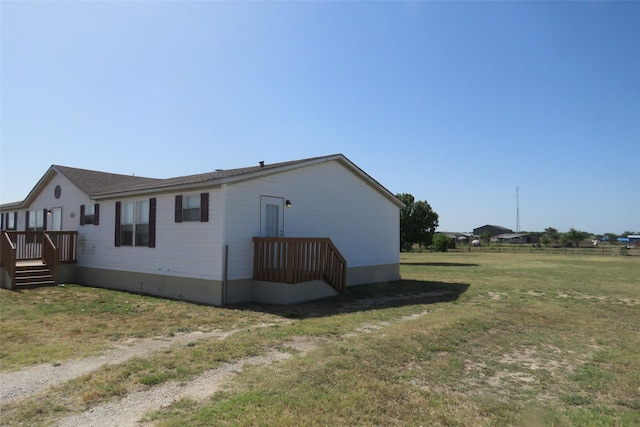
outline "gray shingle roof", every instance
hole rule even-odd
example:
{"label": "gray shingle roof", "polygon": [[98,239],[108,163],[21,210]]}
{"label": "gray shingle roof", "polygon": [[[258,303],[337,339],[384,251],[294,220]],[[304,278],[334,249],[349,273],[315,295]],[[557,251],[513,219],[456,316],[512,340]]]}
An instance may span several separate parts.
{"label": "gray shingle roof", "polygon": [[141,186],[139,185],[149,186],[164,180],[128,175],[116,174],[57,165],[56,165],[52,167],[71,181],[83,191],[90,196],[106,193],[122,191],[132,187]]}
{"label": "gray shingle roof", "polygon": [[211,172],[164,179],[142,177],[102,172],[57,165],[51,166],[62,174],[90,196],[105,195],[115,193],[160,189],[185,185],[191,185],[225,179],[260,172],[322,159],[327,159],[334,156],[323,156],[298,160],[240,168],[224,170],[218,170]]}
{"label": "gray shingle roof", "polygon": [[196,187],[214,185],[246,179],[253,179],[265,174],[282,172],[290,169],[327,161],[339,161],[386,196],[390,200],[399,207],[404,207],[403,203],[396,198],[391,192],[353,163],[342,154],[329,155],[284,162],[231,169],[164,179],[110,173],[77,168],[59,165],[53,165],[31,191],[24,201],[1,205],[0,208],[17,208],[27,206],[50,179],[57,173],[62,174],[81,190],[91,197],[96,199],[116,197],[121,195],[172,190],[184,187]]}

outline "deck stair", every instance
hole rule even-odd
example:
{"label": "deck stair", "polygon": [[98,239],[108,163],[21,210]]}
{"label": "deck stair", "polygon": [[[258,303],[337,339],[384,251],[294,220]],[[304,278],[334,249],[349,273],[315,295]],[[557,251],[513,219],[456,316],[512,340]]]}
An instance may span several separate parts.
{"label": "deck stair", "polygon": [[47,265],[41,262],[26,262],[24,263],[20,262],[16,264],[15,283],[17,289],[23,288],[32,288],[46,286],[55,286],[56,284],[50,270]]}

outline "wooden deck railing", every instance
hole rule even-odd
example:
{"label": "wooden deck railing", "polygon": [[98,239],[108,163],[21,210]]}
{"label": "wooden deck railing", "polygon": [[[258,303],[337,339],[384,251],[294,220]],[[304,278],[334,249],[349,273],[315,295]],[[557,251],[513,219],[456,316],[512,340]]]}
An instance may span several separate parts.
{"label": "wooden deck railing", "polygon": [[48,236],[58,250],[58,263],[75,263],[77,260],[77,231],[5,231],[16,249],[16,261],[26,261],[43,259],[43,244],[45,240],[45,236]]}
{"label": "wooden deck railing", "polygon": [[51,239],[58,251],[58,261],[61,263],[73,263],[77,262],[77,245],[78,231],[47,231],[46,233]]}
{"label": "wooden deck railing", "polygon": [[347,262],[329,238],[270,238],[254,237],[254,280],[290,283],[297,283],[315,280],[324,280],[342,295],[346,286],[346,280]]}
{"label": "wooden deck railing", "polygon": [[28,261],[41,260],[46,264],[54,279],[57,284],[57,272],[59,263],[77,263],[77,231],[2,231],[0,245],[2,266],[6,268],[11,282],[11,289],[16,285],[16,262],[21,261]]}
{"label": "wooden deck railing", "polygon": [[0,246],[1,258],[0,256],[2,266],[5,267],[9,276],[10,284],[9,288],[13,288],[15,281],[16,259],[16,249],[15,245],[11,240],[7,232],[2,230],[1,237]]}
{"label": "wooden deck railing", "polygon": [[42,259],[49,269],[53,279],[54,283],[57,284],[57,268],[59,256],[59,250],[54,243],[49,235],[46,232],[43,237],[43,247],[42,249],[43,255]]}

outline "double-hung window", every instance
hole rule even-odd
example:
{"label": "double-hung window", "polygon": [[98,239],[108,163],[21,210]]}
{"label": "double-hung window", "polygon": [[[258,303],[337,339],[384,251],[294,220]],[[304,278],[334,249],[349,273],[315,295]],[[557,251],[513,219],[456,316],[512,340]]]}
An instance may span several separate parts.
{"label": "double-hung window", "polygon": [[[26,211],[26,230],[32,232],[37,232],[42,231],[46,229],[46,210],[37,210],[33,211]],[[26,243],[37,243],[41,242],[41,233],[29,233],[26,237]]]}
{"label": "double-hung window", "polygon": [[16,224],[17,212],[14,212],[10,213],[5,213],[1,214],[1,219],[2,224],[1,224],[0,228],[6,230],[15,230],[16,228]]}
{"label": "double-hung window", "polygon": [[183,221],[200,221],[201,198],[198,194],[198,196],[185,196],[183,199],[183,205],[182,209],[183,215],[182,217]]}
{"label": "double-hung window", "polygon": [[27,211],[27,231],[42,231],[44,228],[44,210],[38,210],[34,211]]}
{"label": "double-hung window", "polygon": [[97,225],[99,224],[99,204],[90,204],[86,205],[80,205],[80,225],[86,225],[90,224]]}
{"label": "double-hung window", "polygon": [[116,246],[155,247],[155,214],[156,198],[146,200],[116,202]]}
{"label": "double-hung window", "polygon": [[209,218],[209,193],[202,193],[198,195],[175,195],[175,223],[188,222],[208,222]]}

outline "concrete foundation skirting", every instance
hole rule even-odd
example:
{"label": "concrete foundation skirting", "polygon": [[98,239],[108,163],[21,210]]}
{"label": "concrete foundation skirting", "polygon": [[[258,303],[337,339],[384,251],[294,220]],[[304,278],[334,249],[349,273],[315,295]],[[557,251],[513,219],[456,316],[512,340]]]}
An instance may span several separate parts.
{"label": "concrete foundation skirting", "polygon": [[119,290],[156,296],[179,300],[183,300],[214,305],[221,305],[221,297],[222,285],[221,281],[207,280],[201,279],[132,272],[81,267],[77,267],[76,283],[84,285]]}
{"label": "concrete foundation skirting", "polygon": [[6,269],[7,268],[2,267],[0,267],[0,288],[8,289],[12,289],[10,277]]}
{"label": "concrete foundation skirting", "polygon": [[369,266],[347,268],[347,286],[351,286],[395,281],[400,280],[400,276],[399,263],[389,264]]}
{"label": "concrete foundation skirting", "polygon": [[253,301],[272,304],[292,304],[307,301],[325,298],[338,295],[337,291],[325,282],[320,280],[293,284],[274,282],[253,281]]}
{"label": "concrete foundation skirting", "polygon": [[58,264],[57,269],[57,274],[56,279],[57,283],[61,284],[70,283],[74,283],[77,276],[77,264]]}
{"label": "concrete foundation skirting", "polygon": [[[58,271],[59,283],[71,283],[144,294],[178,300],[182,300],[218,306],[228,304],[247,302],[258,302],[274,304],[291,304],[334,296],[338,293],[329,285],[323,281],[316,281],[294,284],[254,281],[250,278],[234,280],[230,280],[223,291],[223,281],[183,277],[92,268],[69,265]],[[347,272],[347,282],[349,286],[400,280],[399,264],[384,265],[350,268]]]}

